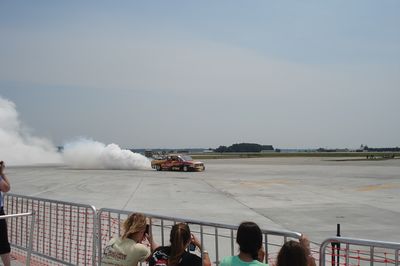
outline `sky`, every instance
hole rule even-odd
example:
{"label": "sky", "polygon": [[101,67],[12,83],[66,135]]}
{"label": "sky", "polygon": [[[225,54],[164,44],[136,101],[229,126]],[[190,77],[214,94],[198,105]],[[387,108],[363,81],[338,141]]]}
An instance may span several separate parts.
{"label": "sky", "polygon": [[372,147],[389,147],[400,146],[399,100],[400,90],[400,1],[339,0],[331,1],[105,1],[65,1],[40,0],[36,1],[0,1],[0,97],[2,102],[11,108],[0,108],[0,112],[11,110],[24,135],[40,139],[52,146],[65,145],[77,139],[89,139],[106,145],[115,144],[125,148],[210,148],[244,142],[272,145],[276,148],[357,148],[362,144]]}

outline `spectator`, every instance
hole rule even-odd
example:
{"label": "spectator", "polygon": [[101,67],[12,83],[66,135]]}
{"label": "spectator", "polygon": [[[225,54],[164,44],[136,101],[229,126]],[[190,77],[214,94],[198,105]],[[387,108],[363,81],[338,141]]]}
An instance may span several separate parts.
{"label": "spectator", "polygon": [[155,250],[149,261],[149,266],[202,266],[202,258],[196,255],[191,253],[186,250],[191,243],[193,244],[202,251],[203,257],[203,261],[205,266],[211,266],[210,258],[207,251],[203,250],[201,244],[196,236],[191,233],[189,227],[186,223],[178,223],[173,226],[171,230],[170,237],[170,246],[162,246]]}
{"label": "spectator", "polygon": [[125,265],[134,266],[138,265],[138,262],[143,262],[150,256],[151,252],[157,245],[150,236],[148,228],[147,219],[145,215],[138,213],[132,213],[123,224],[123,233],[121,237],[111,239],[104,249],[104,252],[101,265]]}
{"label": "spectator", "polygon": [[[8,239],[7,224],[5,219],[0,219],[0,255],[3,262],[4,266],[10,266],[10,250],[11,252],[10,245]],[[10,189],[10,182],[8,178],[4,173],[5,165],[3,161],[0,161],[0,216],[5,215],[3,207],[4,207],[4,203],[3,192],[8,192]]]}
{"label": "spectator", "polygon": [[220,266],[240,266],[244,265],[249,266],[267,266],[268,264],[263,263],[265,254],[262,247],[262,241],[263,239],[261,230],[258,225],[253,222],[242,222],[237,231],[236,241],[239,246],[239,254],[236,256],[229,256],[222,259]]}
{"label": "spectator", "polygon": [[307,237],[303,235],[299,238],[299,242],[291,240],[285,243],[280,250],[278,254],[276,266],[315,266],[316,264],[314,259],[311,254],[310,247],[310,243]]}

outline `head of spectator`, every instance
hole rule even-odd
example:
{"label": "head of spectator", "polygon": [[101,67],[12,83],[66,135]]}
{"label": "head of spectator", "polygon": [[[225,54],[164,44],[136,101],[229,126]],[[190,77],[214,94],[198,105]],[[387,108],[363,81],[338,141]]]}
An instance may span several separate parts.
{"label": "head of spectator", "polygon": [[307,251],[299,242],[291,240],[285,243],[280,250],[278,254],[276,266],[307,266],[308,264],[308,256]]}
{"label": "head of spectator", "polygon": [[178,223],[173,226],[170,233],[170,238],[171,248],[170,255],[168,259],[168,265],[178,265],[181,257],[184,252],[191,241],[191,233],[189,227],[186,223]]}
{"label": "head of spectator", "polygon": [[128,216],[128,217],[124,222],[122,226],[123,228],[123,233],[121,237],[122,239],[129,238],[134,240],[137,242],[141,242],[145,237],[147,226],[147,220],[146,216],[140,213],[133,213]]}
{"label": "head of spectator", "polygon": [[[177,223],[171,228],[170,237],[170,245],[158,247],[153,253],[149,260],[149,266],[159,265],[178,266],[211,266],[210,258],[207,251],[202,248],[201,242],[195,235],[190,232],[189,226],[185,223]],[[197,255],[187,249],[190,243],[196,247],[203,253],[201,257]]]}
{"label": "head of spectator", "polygon": [[118,237],[112,237],[103,250],[103,255],[101,263],[102,266],[111,265],[138,265],[139,262],[143,262],[151,256],[151,252],[157,245],[152,239],[147,230],[147,220],[146,216],[140,213],[131,213],[122,225],[122,235]]}
{"label": "head of spectator", "polygon": [[253,222],[244,222],[240,224],[240,225],[237,231],[237,236],[236,241],[239,246],[240,253],[248,254],[252,259],[257,260],[259,259],[259,252],[262,247],[262,239],[263,239],[261,230],[258,225]]}

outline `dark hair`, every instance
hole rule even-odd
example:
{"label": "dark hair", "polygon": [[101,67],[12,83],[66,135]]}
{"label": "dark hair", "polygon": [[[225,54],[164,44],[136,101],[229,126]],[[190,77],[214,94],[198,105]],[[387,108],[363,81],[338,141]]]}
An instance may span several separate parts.
{"label": "dark hair", "polygon": [[191,239],[191,235],[190,230],[188,225],[184,223],[178,223],[173,226],[171,230],[170,237],[170,244],[171,242],[170,251],[170,255],[168,259],[168,265],[171,266],[175,266],[179,264],[179,261],[186,248],[187,245]]}
{"label": "dark hair", "polygon": [[262,246],[262,234],[261,230],[258,226],[258,225],[253,222],[244,222],[240,224],[240,225],[237,232],[237,236],[236,241],[239,246],[240,251],[245,253],[250,254],[253,259],[256,260],[258,259],[258,252],[259,250]]}
{"label": "dark hair", "polygon": [[300,243],[292,240],[285,243],[280,250],[278,254],[276,266],[307,266],[307,255],[306,251],[300,244]]}

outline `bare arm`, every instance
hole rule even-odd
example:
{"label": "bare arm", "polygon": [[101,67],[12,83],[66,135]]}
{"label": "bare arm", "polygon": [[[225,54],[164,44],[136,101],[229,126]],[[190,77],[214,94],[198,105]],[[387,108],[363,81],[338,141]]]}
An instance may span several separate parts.
{"label": "bare arm", "polygon": [[192,234],[191,238],[192,238],[191,242],[194,244],[200,249],[202,253],[203,265],[206,266],[211,266],[211,263],[209,255],[207,251],[203,249],[202,248],[201,243],[198,238],[194,235]]}
{"label": "bare arm", "polygon": [[209,255],[207,251],[203,250],[202,254],[203,260],[203,265],[206,266],[211,266],[211,263]]}
{"label": "bare arm", "polygon": [[145,236],[145,237],[149,243],[150,245],[151,252],[152,252],[160,246],[154,239],[151,234],[146,233]]}
{"label": "bare arm", "polygon": [[9,179],[8,178],[5,174],[4,171],[5,166],[3,162],[1,165],[0,163],[0,177],[1,175],[0,182],[0,191],[4,192],[8,192],[10,189],[11,188]]}

